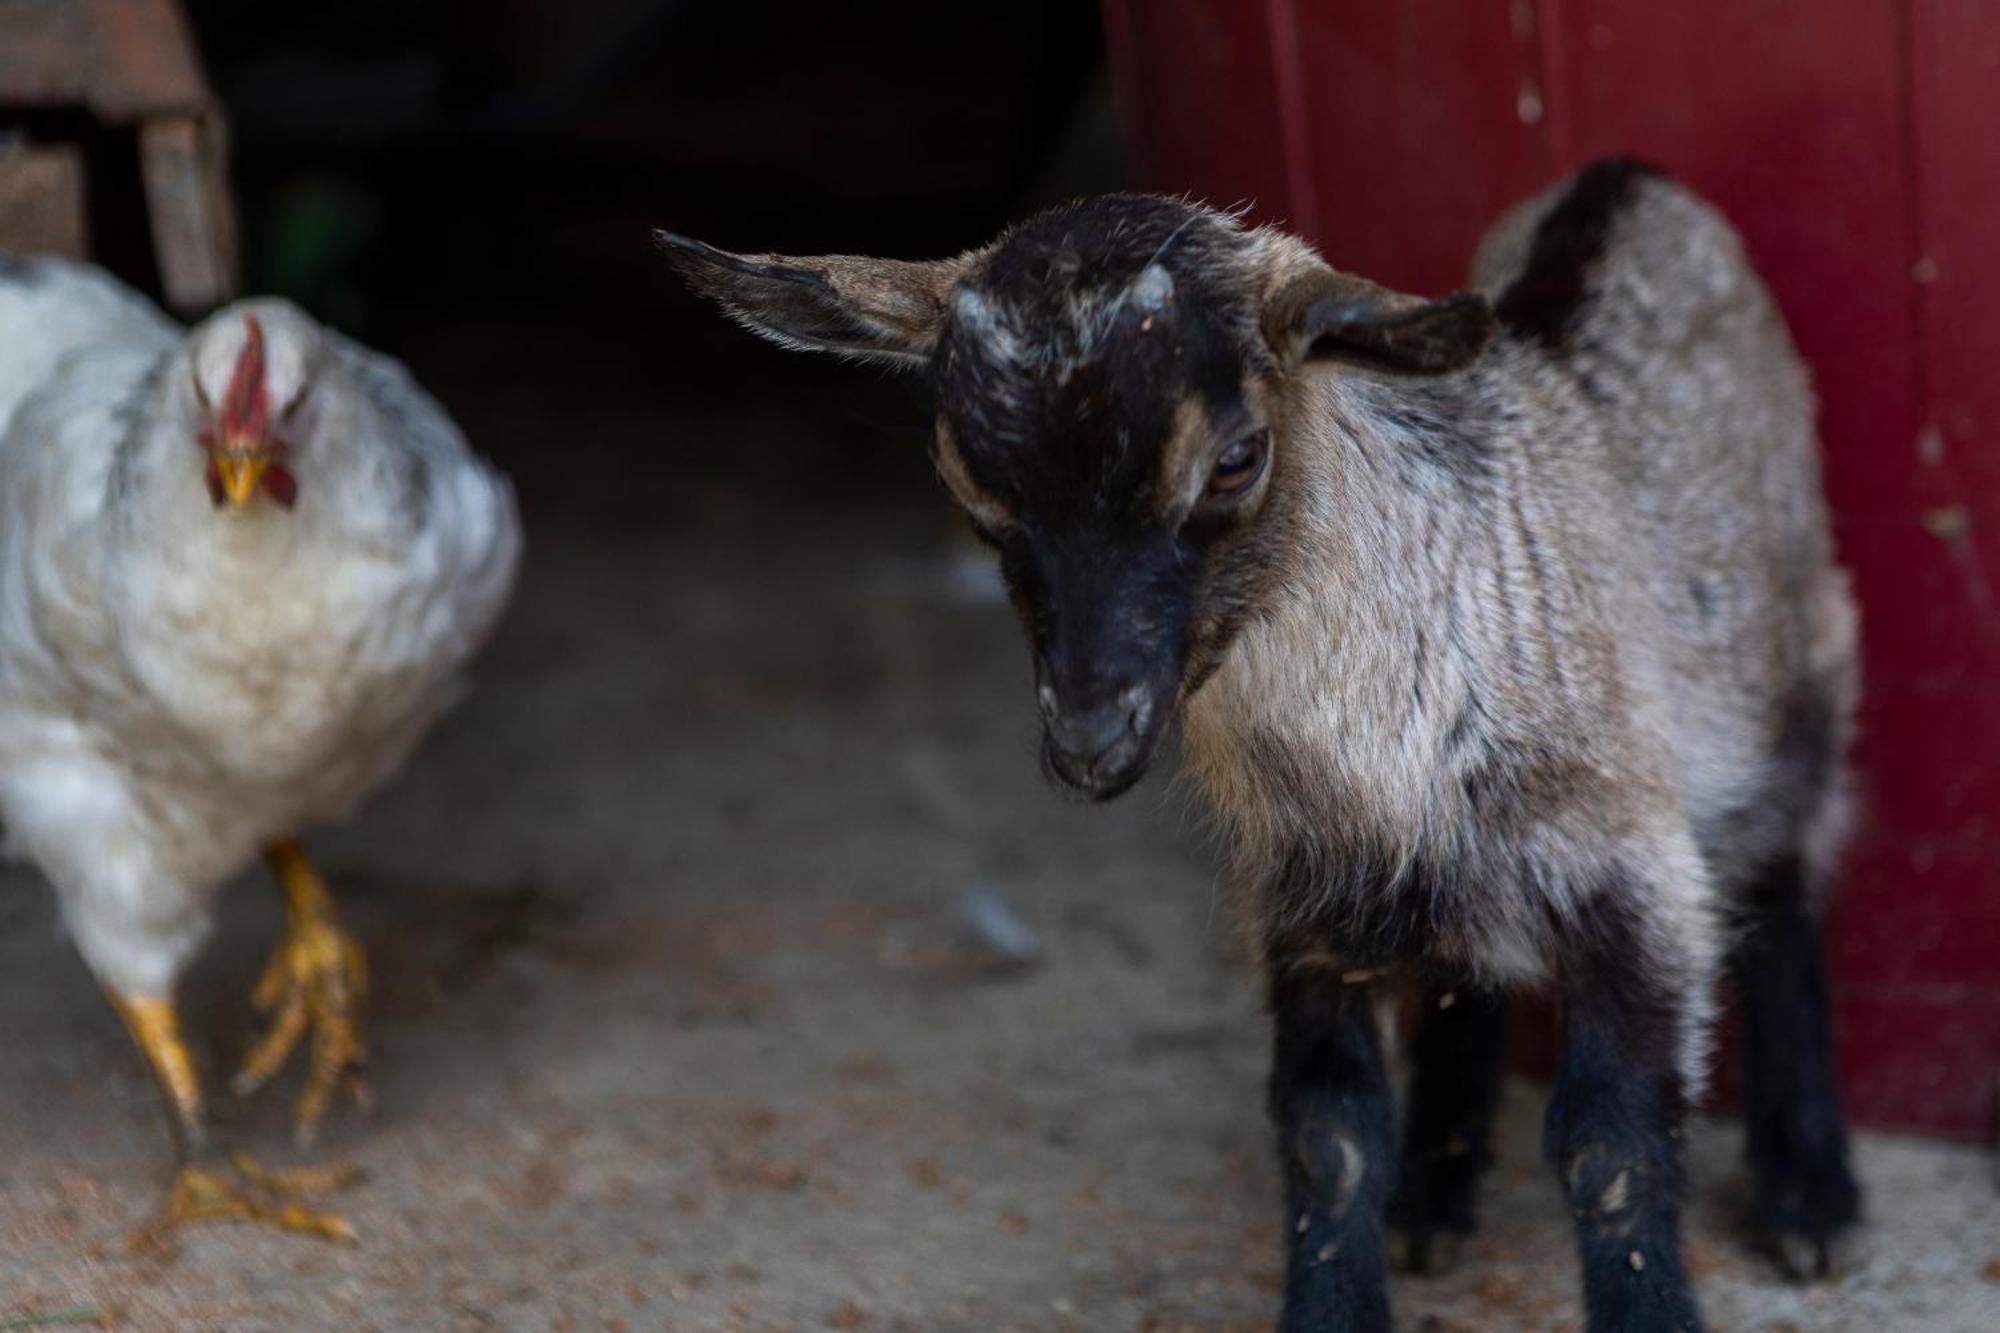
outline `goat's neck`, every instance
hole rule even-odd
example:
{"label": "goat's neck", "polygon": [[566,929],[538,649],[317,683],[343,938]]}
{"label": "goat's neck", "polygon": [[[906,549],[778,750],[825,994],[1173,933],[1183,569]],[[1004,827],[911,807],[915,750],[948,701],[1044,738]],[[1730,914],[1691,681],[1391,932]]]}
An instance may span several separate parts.
{"label": "goat's neck", "polygon": [[1504,502],[1504,472],[1483,455],[1451,453],[1485,445],[1467,434],[1466,389],[1444,383],[1413,398],[1405,385],[1327,378],[1314,385],[1292,412],[1287,435],[1292,568],[1187,710],[1188,766],[1233,824],[1324,820],[1334,809],[1396,822],[1423,808],[1449,734],[1476,697],[1461,624],[1469,589],[1485,581],[1479,569],[1492,558],[1491,510]]}

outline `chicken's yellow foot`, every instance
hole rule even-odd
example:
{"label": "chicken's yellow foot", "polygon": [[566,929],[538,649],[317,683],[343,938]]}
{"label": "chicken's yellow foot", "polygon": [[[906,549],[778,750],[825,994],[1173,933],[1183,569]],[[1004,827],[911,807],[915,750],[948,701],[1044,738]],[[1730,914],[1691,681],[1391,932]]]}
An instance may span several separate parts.
{"label": "chicken's yellow foot", "polygon": [[176,1007],[169,998],[111,994],[111,1001],[146,1056],[174,1119],[179,1167],[160,1219],[133,1237],[135,1246],[168,1249],[167,1234],[180,1227],[205,1221],[237,1219],[338,1240],[352,1240],[352,1231],[340,1217],[310,1209],[302,1199],[350,1183],[359,1173],[346,1166],[272,1171],[241,1155],[222,1162],[208,1159],[201,1090],[192,1059],[180,1034]]}
{"label": "chicken's yellow foot", "polygon": [[347,1222],[339,1216],[311,1208],[303,1201],[317,1194],[344,1187],[359,1178],[358,1170],[345,1166],[276,1170],[264,1167],[242,1153],[226,1158],[185,1163],[179,1168],[160,1219],[131,1238],[135,1248],[171,1251],[171,1233],[187,1226],[216,1221],[246,1221],[277,1230],[313,1235],[341,1242],[352,1242],[356,1236]]}
{"label": "chicken's yellow foot", "polygon": [[310,1143],[333,1095],[344,1088],[359,1105],[367,1106],[368,1096],[362,1076],[366,1055],[362,1016],[367,983],[366,958],[358,942],[341,926],[330,891],[308,863],[297,841],[289,838],[271,847],[266,858],[288,900],[286,930],[251,998],[256,1008],[270,1016],[270,1027],[246,1057],[232,1085],[239,1094],[251,1093],[274,1077],[310,1029],[308,1084],[296,1107],[296,1127],[301,1142]]}

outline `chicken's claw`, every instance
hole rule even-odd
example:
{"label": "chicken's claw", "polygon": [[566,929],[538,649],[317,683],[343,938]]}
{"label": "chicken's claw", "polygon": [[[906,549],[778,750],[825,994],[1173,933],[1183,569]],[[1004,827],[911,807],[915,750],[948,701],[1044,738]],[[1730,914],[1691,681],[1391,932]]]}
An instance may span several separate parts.
{"label": "chicken's claw", "polygon": [[275,1230],[312,1235],[349,1244],[357,1238],[351,1226],[340,1216],[310,1208],[303,1200],[348,1186],[361,1178],[358,1169],[346,1164],[281,1170],[267,1168],[241,1152],[226,1159],[190,1162],[179,1168],[160,1218],[132,1236],[132,1248],[172,1254],[172,1234],[183,1227],[216,1221],[248,1221]]}
{"label": "chicken's claw", "polygon": [[343,1089],[365,1110],[371,1103],[362,1075],[366,1060],[363,1013],[367,987],[367,966],[361,946],[339,921],[332,898],[293,841],[273,847],[269,859],[284,888],[288,904],[286,931],[252,994],[252,1005],[270,1017],[270,1026],[246,1056],[231,1085],[240,1096],[260,1089],[280,1070],[310,1030],[307,1085],[296,1106],[295,1121],[300,1142],[310,1144],[333,1096]]}

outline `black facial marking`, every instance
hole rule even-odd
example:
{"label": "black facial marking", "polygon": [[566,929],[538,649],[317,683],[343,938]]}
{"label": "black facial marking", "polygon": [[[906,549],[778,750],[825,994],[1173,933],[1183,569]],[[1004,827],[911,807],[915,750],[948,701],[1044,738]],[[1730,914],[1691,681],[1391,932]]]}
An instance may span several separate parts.
{"label": "black facial marking", "polygon": [[[968,276],[981,318],[963,319],[955,306],[932,367],[939,406],[975,480],[1015,513],[1046,529],[1116,516],[1147,491],[1182,401],[1192,395],[1208,404],[1215,419],[1238,414],[1249,300],[1225,259],[1238,239],[1209,216],[1172,200],[1110,195],[1039,215],[1002,237],[983,268]],[[1155,263],[1171,278],[1171,291],[1159,305],[1134,292],[1142,274]]]}
{"label": "black facial marking", "polygon": [[1211,424],[1249,421],[1242,397],[1246,355],[1258,354],[1251,300],[1235,262],[1239,235],[1207,212],[1164,199],[1113,195],[1042,214],[1005,235],[946,303],[947,322],[930,368],[938,409],[967,474],[1011,519],[1002,540],[1003,570],[1029,633],[1045,712],[1045,760],[1051,774],[1101,800],[1136,781],[1162,734],[1182,684],[1195,594],[1208,545],[1200,525],[1170,527],[1157,502],[1163,459],[1190,401]]}
{"label": "black facial marking", "polygon": [[1658,169],[1633,158],[1616,158],[1596,162],[1579,173],[1566,193],[1539,222],[1523,272],[1498,300],[1496,311],[1502,326],[1518,336],[1552,350],[1559,349],[1587,297],[1589,277],[1606,244],[1612,222],[1625,207],[1638,182],[1661,175]]}

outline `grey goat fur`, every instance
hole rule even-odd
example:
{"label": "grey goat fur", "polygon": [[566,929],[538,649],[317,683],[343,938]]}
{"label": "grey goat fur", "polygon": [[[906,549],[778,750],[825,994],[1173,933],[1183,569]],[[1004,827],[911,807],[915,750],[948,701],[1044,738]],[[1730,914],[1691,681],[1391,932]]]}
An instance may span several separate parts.
{"label": "grey goat fur", "polygon": [[[922,369],[937,401],[936,463],[944,481],[1000,556],[1032,642],[1050,772],[1102,800],[1143,773],[1169,715],[1181,718],[1185,766],[1212,806],[1272,986],[1278,1048],[1271,1092],[1293,1219],[1284,1330],[1386,1327],[1380,1222],[1395,1176],[1373,1002],[1383,980],[1411,977],[1481,995],[1552,979],[1565,1005],[1565,1064],[1550,1109],[1549,1148],[1576,1209],[1592,1330],[1698,1328],[1679,1259],[1677,1115],[1704,1085],[1719,981],[1731,962],[1747,988],[1751,1150],[1765,1231],[1825,1248],[1857,1206],[1830,1074],[1817,911],[1847,823],[1846,753],[1858,686],[1855,609],[1831,545],[1806,370],[1735,232],[1707,203],[1648,167],[1601,162],[1512,211],[1485,238],[1468,293],[1428,303],[1335,271],[1298,238],[1183,201],[1118,196],[1051,211],[956,259],[932,262],[732,255],[663,234],[682,275],[750,328],[787,344]],[[1399,1181],[1412,1228],[1468,1229],[1477,1162],[1485,1110],[1434,1113],[1413,1095]],[[1497,1065],[1498,999],[1474,1028],[1432,1042],[1434,1086],[1455,1086],[1452,1061]]]}
{"label": "grey goat fur", "polygon": [[[1679,1048],[1689,1096],[1700,1094],[1712,992],[1733,890],[1796,844],[1808,849],[1815,882],[1824,882],[1845,823],[1844,781],[1828,779],[1844,753],[1857,686],[1856,615],[1829,537],[1806,374],[1773,303],[1728,225],[1692,193],[1649,177],[1617,218],[1596,268],[1593,298],[1561,350],[1504,337],[1450,382],[1326,374],[1293,377],[1277,452],[1294,465],[1275,479],[1299,499],[1291,567],[1206,685],[1184,703],[1184,758],[1226,828],[1236,882],[1259,896],[1291,848],[1324,844],[1330,862],[1452,867],[1422,883],[1329,874],[1316,901],[1253,901],[1258,930],[1363,909],[1338,895],[1429,890],[1440,952],[1499,982],[1544,977],[1560,951],[1554,930],[1611,864],[1652,868],[1645,884],[1626,887],[1649,924],[1651,963],[1689,998]],[[1561,188],[1520,206],[1489,234],[1474,265],[1474,286],[1497,300],[1522,273],[1530,237]],[[1458,472],[1412,481],[1403,462],[1442,436],[1465,441],[1478,456]],[[1289,236],[1259,233],[1275,267],[1318,262]]]}

